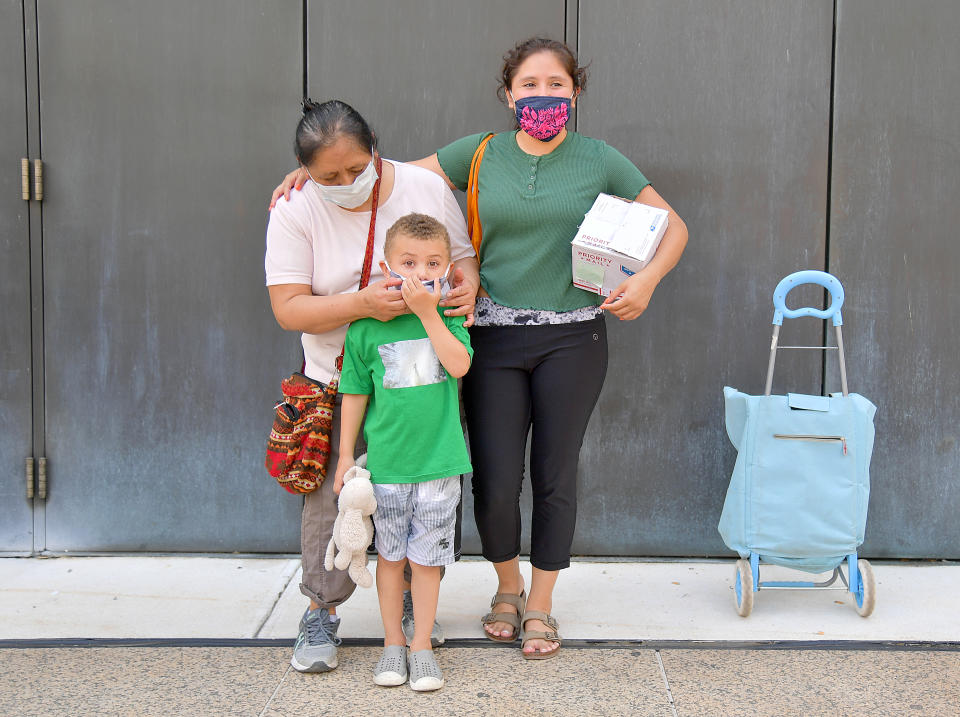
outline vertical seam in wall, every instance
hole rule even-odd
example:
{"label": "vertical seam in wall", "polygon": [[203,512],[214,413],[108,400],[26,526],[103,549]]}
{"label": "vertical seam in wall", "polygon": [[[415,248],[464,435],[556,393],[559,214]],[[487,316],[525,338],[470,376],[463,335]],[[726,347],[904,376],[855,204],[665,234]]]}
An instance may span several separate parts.
{"label": "vertical seam in wall", "polygon": [[302,94],[304,100],[309,96],[308,89],[308,49],[309,45],[308,40],[308,0],[302,0]]}
{"label": "vertical seam in wall", "polygon": [[[581,38],[580,31],[580,25],[579,21],[580,17],[580,5],[579,0],[575,0],[575,9],[576,31],[575,35],[576,37],[576,49],[578,60],[580,57],[580,50],[581,46],[580,39]],[[579,113],[578,113],[575,124],[575,131],[579,132]]]}
{"label": "vertical seam in wall", "polygon": [[[27,252],[27,323],[29,335],[30,394],[31,398],[30,403],[30,442],[27,455],[36,457],[36,448],[35,433],[37,405],[34,399],[33,382],[35,378],[33,368],[34,343],[33,328],[33,313],[32,309],[33,293],[31,230],[31,214],[28,201],[25,213]],[[28,55],[26,3],[21,3],[21,20],[23,61],[24,137],[24,154],[29,160],[30,140],[30,98],[28,78]],[[30,519],[31,529],[31,541],[34,541],[34,520],[33,509],[34,501],[31,501]]]}
{"label": "vertical seam in wall", "polygon": [[[573,49],[579,61],[581,60],[580,55],[579,9],[579,4],[578,0],[564,0],[564,42]],[[579,109],[574,112],[573,121],[573,131],[578,131],[579,123]],[[571,23],[573,25],[574,31],[571,37]]]}
{"label": "vertical seam in wall", "polygon": [[[825,240],[824,271],[830,273],[831,244],[832,194],[834,135],[836,84],[838,7],[840,0],[834,0],[831,46],[830,85],[828,120],[827,174],[826,193],[825,220]],[[821,375],[821,395],[826,395],[828,351],[824,350],[822,354]],[[829,321],[824,320],[822,324],[822,345],[827,347],[829,335]],[[823,309],[827,307],[830,295],[826,288],[823,292]]]}
{"label": "vertical seam in wall", "polygon": [[[24,123],[25,133],[24,137],[25,149],[27,156],[29,156],[30,123],[28,77],[28,65],[27,61],[28,51],[26,22],[27,23],[25,3],[21,3],[21,18],[23,61],[23,83],[24,105]],[[28,229],[29,227],[29,212],[27,212]]]}
{"label": "vertical seam in wall", "polygon": [[[47,456],[46,433],[45,349],[45,298],[43,214],[44,201],[31,200],[31,207],[27,209],[29,234],[30,310],[31,344],[32,446],[34,456],[38,458]],[[26,0],[21,4],[24,30],[24,57],[25,65],[28,156],[31,150],[37,154],[31,158],[31,167],[35,159],[43,160],[42,139],[42,118],[39,28],[39,9],[37,0]],[[33,555],[46,550],[46,500],[35,499],[33,503],[32,528]],[[33,72],[35,84],[32,91],[29,76]],[[31,121],[36,135],[31,140]]]}

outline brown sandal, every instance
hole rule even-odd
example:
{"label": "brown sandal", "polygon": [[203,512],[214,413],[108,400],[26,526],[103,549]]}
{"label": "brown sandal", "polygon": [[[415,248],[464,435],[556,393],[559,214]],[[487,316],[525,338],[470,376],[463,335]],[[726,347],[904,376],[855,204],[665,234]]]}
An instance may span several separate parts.
{"label": "brown sandal", "polygon": [[504,642],[513,642],[518,638],[526,601],[525,590],[518,595],[506,593],[497,593],[491,600],[491,610],[498,603],[508,604],[517,609],[517,613],[489,612],[481,618],[482,625],[487,625],[497,622],[503,622],[513,626],[513,634],[509,637],[504,637],[491,634],[484,629],[485,636],[490,640]]}
{"label": "brown sandal", "polygon": [[[531,610],[525,613],[522,621],[524,625],[528,620],[540,620],[549,627],[550,631],[530,630],[524,629],[521,649],[523,658],[529,660],[540,660],[552,658],[559,653],[562,640],[558,633],[558,621],[546,612]],[[536,639],[545,640],[557,643],[557,647],[549,652],[526,652],[522,650],[528,641]]]}

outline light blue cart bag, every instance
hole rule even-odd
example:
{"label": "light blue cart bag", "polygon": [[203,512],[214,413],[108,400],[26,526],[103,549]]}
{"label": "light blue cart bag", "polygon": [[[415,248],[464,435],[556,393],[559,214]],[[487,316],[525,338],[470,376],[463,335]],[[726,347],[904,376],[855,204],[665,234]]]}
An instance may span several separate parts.
{"label": "light blue cart bag", "polygon": [[[869,493],[869,469],[874,439],[873,418],[877,407],[861,395],[847,393],[840,318],[843,293],[838,280],[822,272],[798,272],[782,280],[775,293],[774,331],[765,396],[748,395],[730,387],[724,387],[726,431],[738,453],[719,523],[719,531],[726,545],[747,559],[751,552],[760,554],[764,561],[814,573],[830,571],[863,543]],[[769,395],[779,331],[783,316],[790,318],[801,314],[833,319],[837,334],[843,394],[819,396],[799,394]],[[830,309],[822,311],[809,308],[789,310],[785,307],[786,292],[801,283],[817,283],[830,289],[833,299]]]}

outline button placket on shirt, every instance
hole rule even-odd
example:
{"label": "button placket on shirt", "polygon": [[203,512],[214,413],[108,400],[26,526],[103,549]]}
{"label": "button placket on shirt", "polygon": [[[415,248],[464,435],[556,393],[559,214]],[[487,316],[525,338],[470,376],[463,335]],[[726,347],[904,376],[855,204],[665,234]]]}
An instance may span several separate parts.
{"label": "button placket on shirt", "polygon": [[535,190],[539,157],[531,157],[529,180],[527,188],[528,190],[527,194],[532,195]]}

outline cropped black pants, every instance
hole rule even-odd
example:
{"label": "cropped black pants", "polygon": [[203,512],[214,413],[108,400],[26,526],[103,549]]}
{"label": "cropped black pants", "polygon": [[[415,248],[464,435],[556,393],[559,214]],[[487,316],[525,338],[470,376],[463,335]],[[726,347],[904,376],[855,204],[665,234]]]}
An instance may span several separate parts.
{"label": "cropped black pants", "polygon": [[607,367],[607,340],[603,316],[589,321],[556,325],[473,327],[470,331],[474,355],[472,365],[462,384],[471,450],[476,525],[481,539],[483,557],[492,562],[503,562],[520,555],[521,519],[519,506],[527,436],[530,431],[530,473],[533,503],[530,558],[533,566],[543,570],[558,570],[568,567],[576,520],[577,472],[579,455],[586,427],[601,390]]}

